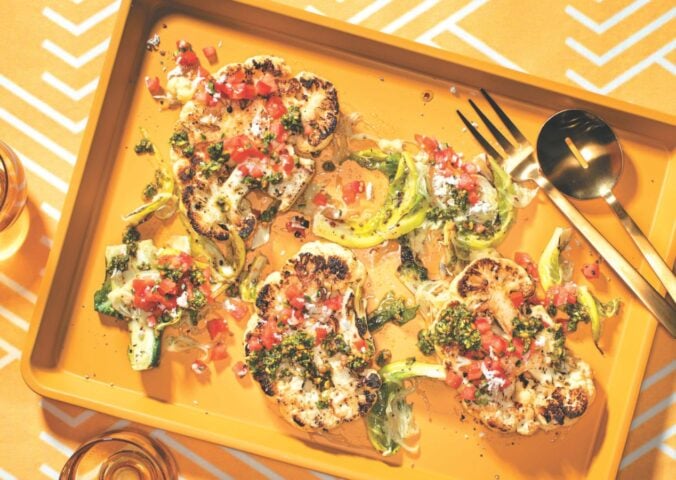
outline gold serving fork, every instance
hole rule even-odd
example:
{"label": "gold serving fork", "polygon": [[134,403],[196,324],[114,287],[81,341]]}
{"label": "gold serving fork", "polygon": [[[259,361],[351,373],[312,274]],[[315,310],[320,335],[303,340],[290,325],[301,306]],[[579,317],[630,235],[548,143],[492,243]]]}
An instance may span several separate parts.
{"label": "gold serving fork", "polygon": [[483,137],[472,123],[458,110],[458,114],[467,128],[486,152],[503,166],[514,182],[532,181],[536,183],[575,227],[599,253],[610,266],[673,337],[676,337],[676,311],[652,286],[567,199],[562,193],[555,188],[543,174],[536,159],[534,148],[486,90],[480,89],[482,94],[512,136],[516,141],[515,145],[507,139],[470,98],[469,103],[505,153],[505,157]]}

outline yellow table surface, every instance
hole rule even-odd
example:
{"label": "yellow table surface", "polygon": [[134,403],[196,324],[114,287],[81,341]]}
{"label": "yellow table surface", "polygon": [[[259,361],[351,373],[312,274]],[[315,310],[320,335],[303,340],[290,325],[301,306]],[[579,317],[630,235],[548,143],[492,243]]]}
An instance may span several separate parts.
{"label": "yellow table surface", "polygon": [[[0,480],[54,478],[73,448],[92,435],[129,422],[37,396],[25,386],[19,372],[20,355],[63,202],[119,4],[116,0],[0,0],[0,47],[0,137],[17,151],[28,173],[30,229],[26,243],[12,259],[0,263],[0,383],[4,392],[0,397]],[[670,0],[280,0],[300,8],[528,72],[671,113],[676,113],[676,4]],[[676,365],[675,343],[661,327],[657,333],[618,476],[623,479],[672,479],[676,473]],[[160,431],[152,432],[173,450],[184,479],[282,479],[312,479],[333,477],[231,449]]]}

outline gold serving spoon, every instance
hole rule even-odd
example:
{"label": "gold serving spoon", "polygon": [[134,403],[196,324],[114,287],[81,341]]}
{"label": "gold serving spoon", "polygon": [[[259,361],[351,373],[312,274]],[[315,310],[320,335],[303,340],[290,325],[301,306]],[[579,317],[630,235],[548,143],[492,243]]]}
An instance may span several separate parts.
{"label": "gold serving spoon", "polygon": [[543,173],[554,186],[567,195],[577,199],[585,200],[602,197],[618,217],[626,230],[672,298],[676,298],[676,277],[650,242],[613,194],[612,189],[618,180],[623,168],[623,153],[617,138],[611,128],[597,116],[582,110],[565,110],[554,115],[544,124],[537,141],[537,157]]}

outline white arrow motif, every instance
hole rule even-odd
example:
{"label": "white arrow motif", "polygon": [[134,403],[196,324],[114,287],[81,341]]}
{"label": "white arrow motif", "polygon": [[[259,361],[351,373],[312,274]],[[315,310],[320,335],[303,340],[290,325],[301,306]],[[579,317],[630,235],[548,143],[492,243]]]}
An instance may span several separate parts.
{"label": "white arrow motif", "polygon": [[568,46],[598,66],[602,66],[628,49],[676,17],[676,7],[675,7],[621,42],[602,55],[598,55],[590,50],[575,39],[568,37],[565,42]]}
{"label": "white arrow motif", "polygon": [[210,473],[215,478],[219,480],[232,480],[231,476],[222,471],[217,467],[182,444],[170,436],[165,431],[157,429],[151,432],[150,436],[159,440],[174,451],[179,453],[187,458],[204,470]]}
{"label": "white arrow motif", "polygon": [[0,86],[8,90],[13,94],[22,100],[28,103],[45,115],[67,129],[71,132],[76,134],[82,132],[86,125],[87,121],[87,116],[81,120],[76,122],[63,115],[48,104],[42,100],[36,97],[21,87],[2,75],[0,75]]}
{"label": "white arrow motif", "polygon": [[96,414],[90,410],[85,410],[75,416],[70,415],[58,407],[49,400],[42,398],[40,402],[42,408],[67,425],[72,428],[76,428],[88,420]]}
{"label": "white arrow motif", "polygon": [[440,48],[438,44],[432,40],[439,35],[447,31],[453,34],[491,59],[498,64],[519,71],[524,72],[525,70],[489,46],[485,43],[457,25],[457,23],[478,9],[490,0],[472,0],[472,1],[450,16],[416,38],[417,42],[435,47]]}
{"label": "white arrow motif", "polygon": [[391,34],[400,29],[424,13],[438,4],[440,0],[426,0],[421,3],[381,29],[381,32]]}
{"label": "white arrow motif", "polygon": [[634,430],[644,423],[652,418],[659,413],[665,410],[672,405],[676,403],[676,393],[673,394],[661,401],[656,404],[641,414],[635,417],[631,424],[630,430]]}
{"label": "white arrow motif", "polygon": [[634,13],[650,2],[650,0],[637,0],[600,24],[591,19],[571,5],[566,6],[565,11],[567,14],[591,30],[598,34],[602,34],[603,33]]}
{"label": "white arrow motif", "polygon": [[676,425],[672,425],[672,426],[660,434],[654,437],[627,455],[623,459],[619,468],[621,470],[625,468],[635,461],[655,448],[657,448],[671,456],[671,451],[661,448],[662,445],[666,445],[666,441],[676,434]]}
{"label": "white arrow motif", "polygon": [[11,474],[5,470],[1,468],[0,469],[0,480],[17,480],[16,477]]}
{"label": "white arrow motif", "polygon": [[107,51],[110,40],[109,38],[102,42],[78,57],[77,57],[66,51],[51,41],[47,39],[42,42],[42,47],[73,67],[78,69],[89,62]]}
{"label": "white arrow motif", "polygon": [[0,358],[0,369],[4,368],[4,367],[12,362],[21,358],[21,351],[1,338],[0,339],[0,348],[6,352],[4,356]]}
{"label": "white arrow motif", "polygon": [[76,158],[74,154],[70,151],[55,142],[48,137],[25,122],[12,114],[3,108],[0,107],[0,120],[3,120],[24,134],[68,163],[74,166]]}
{"label": "white arrow motif", "polygon": [[566,70],[566,76],[571,80],[590,91],[606,95],[631,79],[652,65],[657,64],[661,66],[671,73],[676,75],[676,69],[673,64],[664,58],[667,55],[676,48],[676,39],[633,66],[602,87],[598,87],[572,69]]}
{"label": "white arrow motif", "polygon": [[359,24],[367,19],[389,4],[392,0],[376,0],[370,4],[366,7],[348,19],[347,22],[353,24]]}
{"label": "white arrow motif", "polygon": [[48,7],[43,8],[42,14],[47,18],[68,31],[75,36],[79,36],[86,32],[107,18],[116,13],[120,6],[120,1],[117,0],[77,25],[67,19],[57,12]]}
{"label": "white arrow motif", "polygon": [[51,185],[62,193],[66,193],[68,189],[68,183],[63,180],[42,166],[37,162],[26,156],[14,148],[15,152],[20,159],[24,167],[24,168]]}
{"label": "white arrow motif", "polygon": [[44,72],[41,78],[46,83],[75,101],[79,101],[88,95],[95,91],[99,81],[98,77],[94,79],[79,89],[75,89],[70,86],[53,75],[49,72]]}
{"label": "white arrow motif", "polygon": [[17,315],[13,312],[0,305],[0,315],[6,318],[8,321],[24,331],[28,331],[29,327],[29,322]]}

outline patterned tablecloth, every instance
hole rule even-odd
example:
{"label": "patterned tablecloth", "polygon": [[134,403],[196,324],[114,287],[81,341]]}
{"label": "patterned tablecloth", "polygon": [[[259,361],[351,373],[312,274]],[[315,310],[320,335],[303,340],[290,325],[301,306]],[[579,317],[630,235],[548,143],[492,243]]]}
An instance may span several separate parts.
{"label": "patterned tablecloth", "polygon": [[[0,409],[4,412],[0,427],[0,480],[54,478],[67,457],[82,440],[104,430],[128,424],[118,419],[38,397],[26,387],[20,376],[18,362],[71,173],[119,4],[117,0],[1,0],[0,31],[0,139],[10,143],[19,155],[28,173],[30,228],[27,241],[15,257],[0,264],[0,380],[4,393],[0,397]],[[676,8],[671,0],[280,0],[319,15],[326,15],[533,74],[582,86],[586,89],[676,114]],[[675,345],[662,328],[658,330],[619,473],[621,479],[673,478],[676,468],[676,372]],[[173,450],[185,479],[270,478],[314,479],[331,477],[235,450],[160,431],[153,432]]]}

